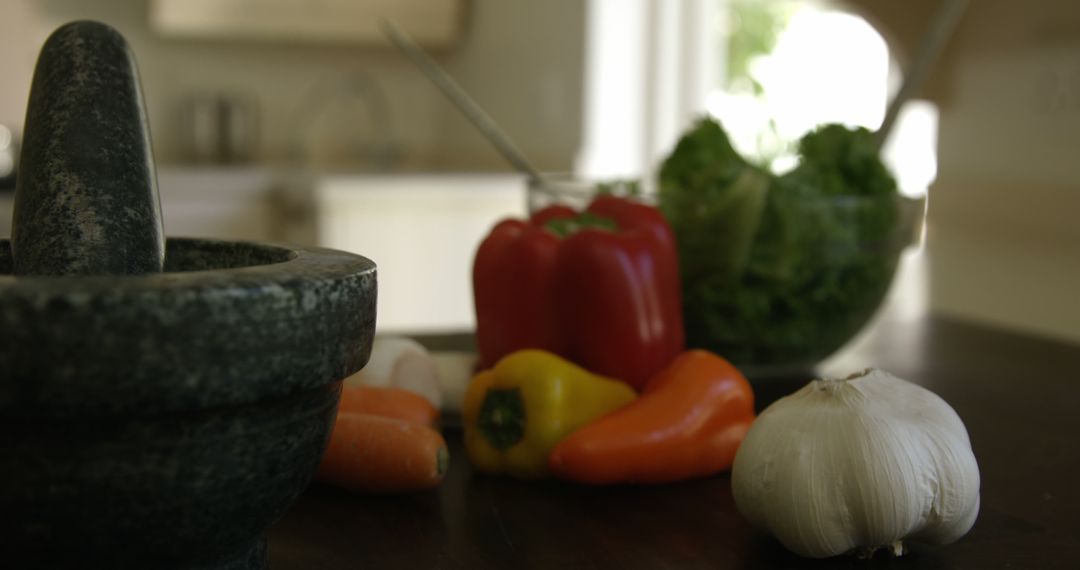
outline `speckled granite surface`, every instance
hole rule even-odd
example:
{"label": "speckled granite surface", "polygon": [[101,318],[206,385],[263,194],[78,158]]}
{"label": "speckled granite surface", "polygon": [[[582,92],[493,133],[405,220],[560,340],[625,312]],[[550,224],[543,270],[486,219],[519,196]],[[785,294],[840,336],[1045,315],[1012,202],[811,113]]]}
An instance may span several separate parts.
{"label": "speckled granite surface", "polygon": [[[254,402],[321,386],[351,374],[365,364],[374,331],[377,289],[374,263],[362,257],[337,251],[170,238],[168,244],[170,273],[119,277],[26,277],[0,274],[0,386],[0,415],[9,418],[73,418],[108,417],[120,414],[148,415]],[[0,239],[0,268],[10,265],[9,242]],[[281,262],[223,269],[273,258]]]}
{"label": "speckled granite surface", "polygon": [[329,437],[340,393],[340,381],[367,363],[375,327],[377,285],[375,263],[358,255],[322,249],[194,239],[163,239],[148,136],[133,60],[118,33],[100,24],[85,22],[62,27],[47,41],[34,79],[12,240],[0,240],[0,507],[0,537],[4,538],[4,562],[14,568],[262,569],[266,566],[265,528],[282,515],[309,482]]}
{"label": "speckled granite surface", "polygon": [[85,21],[68,24],[55,31],[44,44],[36,66],[29,100],[15,197],[12,236],[15,247],[15,273],[29,275],[133,274],[160,271],[165,250],[150,139],[135,61],[122,36],[105,25]]}
{"label": "speckled granite surface", "polygon": [[265,400],[255,404],[149,417],[42,422],[6,421],[0,431],[0,480],[4,517],[0,518],[0,531],[5,538],[4,561],[11,568],[263,568],[265,557],[248,564],[230,564],[238,558],[247,561],[266,527],[284,513],[309,482],[321,456],[335,413],[340,387],[335,383],[287,397]]}

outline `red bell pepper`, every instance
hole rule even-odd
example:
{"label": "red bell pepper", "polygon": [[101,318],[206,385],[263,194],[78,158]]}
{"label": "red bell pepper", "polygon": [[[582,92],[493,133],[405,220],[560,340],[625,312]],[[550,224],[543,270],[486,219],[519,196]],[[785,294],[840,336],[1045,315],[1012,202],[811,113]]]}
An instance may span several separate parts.
{"label": "red bell pepper", "polygon": [[529,220],[505,220],[496,225],[478,248],[473,269],[478,349],[481,368],[489,368],[506,355],[523,348],[537,348],[556,353],[595,373],[624,381],[640,389],[647,379],[671,362],[685,348],[680,286],[674,237],[669,225],[657,208],[606,194],[596,198],[582,214],[563,206],[549,207],[534,214]]}

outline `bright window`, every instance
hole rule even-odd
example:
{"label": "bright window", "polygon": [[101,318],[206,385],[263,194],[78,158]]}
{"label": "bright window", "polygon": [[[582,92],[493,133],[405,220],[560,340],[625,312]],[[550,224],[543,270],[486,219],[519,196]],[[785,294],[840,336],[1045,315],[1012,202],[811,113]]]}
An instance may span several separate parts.
{"label": "bright window", "polygon": [[[591,0],[589,13],[583,146],[576,170],[586,176],[644,176],[649,180],[680,134],[696,117],[708,112],[720,120],[743,155],[782,171],[793,166],[795,141],[821,123],[835,122],[877,129],[882,122],[889,97],[899,85],[899,74],[883,37],[862,17],[819,2],[784,0],[688,0],[680,3],[661,0]],[[929,102],[915,101],[904,107],[883,150],[883,158],[894,172],[904,195],[923,195],[936,174],[937,110]]]}

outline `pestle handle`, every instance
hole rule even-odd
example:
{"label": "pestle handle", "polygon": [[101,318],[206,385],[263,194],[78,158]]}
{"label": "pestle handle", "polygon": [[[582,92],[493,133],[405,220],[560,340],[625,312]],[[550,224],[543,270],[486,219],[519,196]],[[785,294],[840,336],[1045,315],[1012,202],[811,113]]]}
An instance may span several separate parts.
{"label": "pestle handle", "polygon": [[152,148],[135,59],[124,38],[114,29],[99,22],[77,21],[58,28],[45,43],[37,61],[26,116],[23,147],[15,193],[11,243],[15,275],[113,275],[161,272],[164,259],[164,241]]}

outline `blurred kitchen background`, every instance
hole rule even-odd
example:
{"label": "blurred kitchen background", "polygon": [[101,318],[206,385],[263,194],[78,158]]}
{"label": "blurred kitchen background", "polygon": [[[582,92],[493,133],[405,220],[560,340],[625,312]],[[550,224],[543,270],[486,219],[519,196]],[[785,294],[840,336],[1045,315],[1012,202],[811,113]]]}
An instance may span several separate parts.
{"label": "blurred kitchen background", "polygon": [[[704,112],[720,118],[741,151],[781,168],[790,161],[788,144],[819,122],[836,121],[876,128],[940,0],[814,2],[765,0],[6,0],[0,6],[0,236],[8,234],[17,151],[35,59],[48,33],[67,20],[90,18],[109,23],[126,36],[137,54],[153,136],[167,234],[286,241],[323,245],[366,254],[380,264],[380,329],[403,332],[468,330],[473,324],[469,265],[477,243],[497,218],[525,212],[525,181],[380,32],[379,17],[391,17],[421,43],[480,103],[541,170],[599,177],[651,177],[683,129]],[[1080,343],[1080,3],[1069,0],[973,0],[916,100],[906,107],[884,152],[906,195],[928,197],[927,223],[920,243],[907,254],[887,310],[914,317],[927,311]]]}

